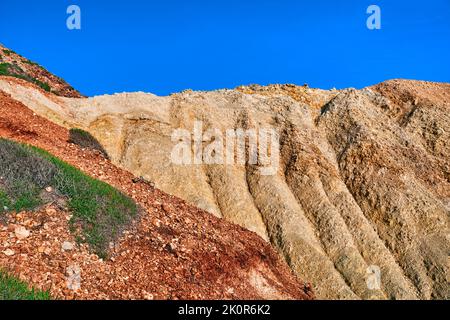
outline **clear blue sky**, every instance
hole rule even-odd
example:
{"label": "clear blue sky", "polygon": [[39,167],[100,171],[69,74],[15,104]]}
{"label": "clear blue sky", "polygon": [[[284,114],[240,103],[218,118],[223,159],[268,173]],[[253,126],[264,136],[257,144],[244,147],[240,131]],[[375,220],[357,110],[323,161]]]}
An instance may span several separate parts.
{"label": "clear blue sky", "polygon": [[[243,84],[295,83],[324,88],[362,87],[393,78],[403,78],[450,82],[450,0],[392,0],[292,1],[276,0],[179,1],[171,0],[157,1],[56,0],[52,1],[0,1],[0,42],[65,79],[84,94],[91,95],[128,91],[145,91],[163,95],[189,88],[199,90],[230,88]],[[82,13],[82,30],[70,32],[66,27],[66,10],[69,4],[79,5]],[[372,3],[381,7],[382,29],[371,31],[366,28],[366,9]]]}

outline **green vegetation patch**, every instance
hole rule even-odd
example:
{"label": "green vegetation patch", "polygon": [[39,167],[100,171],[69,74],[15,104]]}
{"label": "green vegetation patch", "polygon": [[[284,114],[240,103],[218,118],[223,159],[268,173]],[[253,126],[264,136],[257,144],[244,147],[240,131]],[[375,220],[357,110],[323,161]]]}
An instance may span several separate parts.
{"label": "green vegetation patch", "polygon": [[81,129],[75,128],[73,128],[69,130],[69,142],[72,143],[76,144],[82,147],[99,151],[105,158],[109,159],[109,157],[106,151],[100,143],[88,132]]}
{"label": "green vegetation patch", "polygon": [[8,56],[9,56],[13,53],[15,53],[13,51],[5,49],[3,49],[3,53]]}
{"label": "green vegetation patch", "polygon": [[25,60],[22,60],[22,62],[33,66],[37,66],[42,68],[38,63],[31,61],[27,59],[23,59]]}
{"label": "green vegetation patch", "polygon": [[114,241],[137,214],[138,206],[133,200],[108,184],[92,178],[70,165],[41,149],[0,138],[0,215],[6,211],[34,210],[46,202],[43,193],[47,187],[52,187],[53,192],[59,197],[66,199],[67,206],[73,216],[70,222],[71,228],[79,240],[88,243],[99,256],[106,257],[109,242]]}
{"label": "green vegetation patch", "polygon": [[32,288],[30,289],[27,284],[19,280],[14,277],[8,275],[4,272],[0,270],[0,300],[50,300],[50,296],[49,292],[40,291]]}
{"label": "green vegetation patch", "polygon": [[18,65],[9,63],[0,63],[0,75],[7,76],[16,77],[35,84],[37,85],[46,91],[50,92],[51,88],[48,84],[30,76],[23,71]]}

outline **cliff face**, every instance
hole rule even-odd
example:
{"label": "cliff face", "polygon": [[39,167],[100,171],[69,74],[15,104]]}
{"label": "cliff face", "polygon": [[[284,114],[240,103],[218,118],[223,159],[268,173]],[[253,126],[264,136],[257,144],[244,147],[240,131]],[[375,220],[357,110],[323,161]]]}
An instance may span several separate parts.
{"label": "cliff face", "polygon": [[[140,206],[140,215],[119,237],[109,244],[108,256],[102,260],[87,244],[76,240],[79,235],[74,234],[74,224],[69,224],[74,215],[67,207],[68,199],[62,198],[58,190],[47,187],[40,193],[50,200],[33,211],[4,212],[4,206],[0,211],[0,269],[20,278],[36,288],[50,291],[52,298],[63,299],[313,299],[313,294],[309,285],[299,281],[275,250],[258,236],[238,226],[213,216],[157,189],[141,179],[137,179],[130,173],[115,166],[99,152],[82,148],[69,142],[69,131],[41,117],[0,89],[0,138],[39,147],[92,177],[107,183],[121,191]],[[3,191],[3,176],[7,176],[6,168],[0,166],[0,192]],[[31,173],[40,171],[22,168]]]}
{"label": "cliff face", "polygon": [[[59,98],[16,80],[2,78],[0,88],[39,114],[65,127],[80,127],[92,133],[106,149],[113,163],[153,182],[159,188],[211,213],[249,229],[270,242],[283,256],[297,275],[312,282],[318,297],[338,299],[366,298],[449,298],[449,256],[448,219],[450,208],[450,85],[416,81],[394,80],[361,90],[320,90],[290,85],[254,86],[208,92],[184,92],[165,97],[141,93],[131,93],[82,99]],[[223,133],[227,130],[273,128],[279,133],[279,162],[274,175],[261,175],[261,164],[203,164],[175,165],[170,157],[176,142],[171,138],[175,130],[183,128],[194,135],[196,122],[201,120],[203,133],[211,127]],[[368,280],[378,269],[381,276],[381,287],[368,285]],[[212,142],[203,136],[203,146]]]}

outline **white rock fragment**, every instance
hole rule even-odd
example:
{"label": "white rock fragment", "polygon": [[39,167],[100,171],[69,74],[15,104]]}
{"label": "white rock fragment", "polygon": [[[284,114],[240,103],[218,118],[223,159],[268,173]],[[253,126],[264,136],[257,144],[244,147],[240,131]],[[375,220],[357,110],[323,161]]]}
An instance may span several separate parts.
{"label": "white rock fragment", "polygon": [[76,291],[80,289],[81,285],[81,270],[79,266],[77,265],[71,265],[66,269],[67,277],[67,287],[71,290]]}
{"label": "white rock fragment", "polygon": [[22,240],[30,236],[30,231],[28,231],[25,227],[21,226],[17,226],[14,231],[15,235],[17,239]]}
{"label": "white rock fragment", "polygon": [[66,241],[64,241],[62,245],[62,250],[66,251],[70,251],[73,250],[74,246],[74,244],[70,242]]}
{"label": "white rock fragment", "polygon": [[2,252],[7,256],[11,256],[15,255],[15,251],[11,249],[7,249],[4,251]]}

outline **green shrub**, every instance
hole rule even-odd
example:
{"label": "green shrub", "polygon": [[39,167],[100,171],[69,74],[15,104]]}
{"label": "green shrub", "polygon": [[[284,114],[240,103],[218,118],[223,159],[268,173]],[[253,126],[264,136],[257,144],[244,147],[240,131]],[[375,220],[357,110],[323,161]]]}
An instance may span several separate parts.
{"label": "green shrub", "polygon": [[30,76],[23,71],[18,65],[9,63],[0,63],[0,75],[7,76],[16,77],[35,84],[37,85],[46,91],[50,92],[51,88],[48,84]]}
{"label": "green shrub", "polygon": [[0,75],[9,75],[9,65],[11,64],[5,63],[0,63]]}
{"label": "green shrub", "polygon": [[11,208],[11,203],[9,199],[7,194],[1,190],[0,191],[0,212],[4,211],[9,210],[10,206]]}
{"label": "green shrub", "polygon": [[10,76],[14,76],[19,73],[23,73],[23,71],[18,65],[9,63],[1,63],[0,66],[0,75]]}
{"label": "green shrub", "polygon": [[0,300],[50,300],[50,295],[48,291],[46,292],[28,288],[27,284],[19,280],[14,277],[8,275],[0,269]]}
{"label": "green shrub", "polygon": [[31,82],[37,85],[43,89],[44,90],[48,92],[51,92],[51,88],[48,84],[37,79],[33,79]]}
{"label": "green shrub", "polygon": [[23,62],[30,65],[35,66],[39,66],[40,68],[40,65],[38,63],[31,61],[27,59],[26,59],[21,62]]}
{"label": "green shrub", "polygon": [[3,53],[8,56],[9,56],[13,53],[15,53],[13,51],[5,49],[3,49]]}
{"label": "green shrub", "polygon": [[69,142],[72,143],[76,144],[81,147],[99,151],[105,158],[109,159],[109,157],[106,151],[100,143],[88,132],[84,130],[77,128],[73,128],[69,130]]}
{"label": "green shrub", "polygon": [[42,205],[44,201],[40,195],[43,189],[50,186],[54,189],[56,194],[68,199],[67,205],[73,216],[70,222],[71,230],[75,233],[79,227],[82,234],[76,234],[81,240],[87,242],[101,258],[106,256],[109,242],[117,238],[122,230],[138,214],[138,207],[133,200],[108,184],[92,178],[70,165],[41,149],[21,144],[0,138],[0,203],[4,203],[10,210],[18,211],[23,210],[32,210]]}

